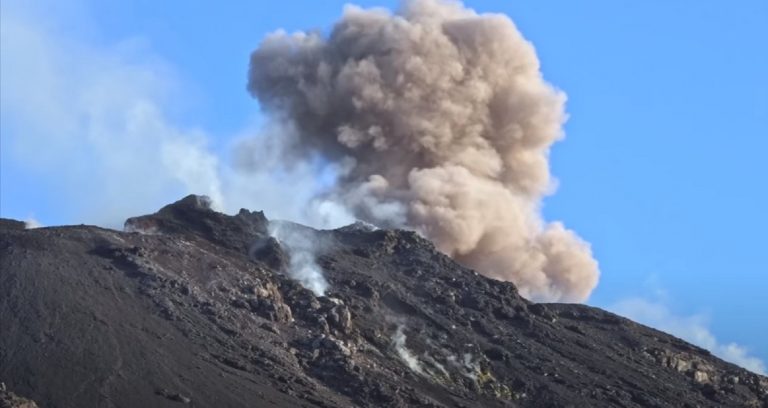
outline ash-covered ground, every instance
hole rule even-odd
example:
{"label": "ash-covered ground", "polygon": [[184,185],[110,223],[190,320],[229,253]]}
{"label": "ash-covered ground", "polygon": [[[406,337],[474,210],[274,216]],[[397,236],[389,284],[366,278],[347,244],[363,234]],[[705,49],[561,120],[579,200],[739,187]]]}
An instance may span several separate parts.
{"label": "ash-covered ground", "polygon": [[5,219],[0,222],[0,382],[0,407],[474,407],[763,407],[768,406],[768,379],[739,368],[677,338],[604,311],[579,304],[534,304],[521,297],[513,284],[487,279],[437,251],[433,245],[413,232],[375,229],[362,224],[321,232],[297,224],[269,222],[263,213],[243,210],[233,217],[210,210],[202,197],[189,196],[150,215],[129,219],[123,232],[88,226],[25,229],[23,223]]}

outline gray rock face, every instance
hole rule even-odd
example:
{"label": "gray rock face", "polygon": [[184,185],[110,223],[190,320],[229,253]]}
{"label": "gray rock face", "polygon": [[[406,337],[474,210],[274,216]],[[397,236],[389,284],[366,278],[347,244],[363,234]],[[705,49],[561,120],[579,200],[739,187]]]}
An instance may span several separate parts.
{"label": "gray rock face", "polygon": [[[436,251],[433,245],[412,232],[377,230],[361,224],[330,231],[305,230],[321,244],[316,259],[331,287],[325,296],[317,296],[287,276],[288,255],[267,233],[267,219],[262,213],[243,210],[233,217],[211,211],[201,197],[190,196],[153,214],[127,220],[127,233],[85,226],[25,230],[9,220],[0,222],[0,378],[14,392],[47,407],[125,406],[272,407],[567,407],[675,407],[768,406],[768,379],[725,362],[681,340],[593,307],[568,304],[532,304],[519,296],[513,284],[486,279]],[[2,388],[2,405],[11,395]]]}
{"label": "gray rock face", "polygon": [[5,383],[0,383],[0,408],[38,408],[38,406],[35,402],[25,398],[19,396],[8,390]]}

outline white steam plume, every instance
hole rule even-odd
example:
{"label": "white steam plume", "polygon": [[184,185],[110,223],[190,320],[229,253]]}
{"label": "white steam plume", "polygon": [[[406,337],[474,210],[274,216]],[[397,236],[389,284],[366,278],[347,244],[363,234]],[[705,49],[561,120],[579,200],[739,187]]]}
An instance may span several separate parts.
{"label": "white steam plume", "polygon": [[525,296],[538,300],[585,301],[597,283],[599,271],[588,244],[558,222],[546,223],[540,216],[541,198],[553,189],[548,167],[549,146],[562,137],[565,95],[549,86],[542,78],[534,48],[521,35],[511,20],[504,15],[478,14],[456,2],[432,0],[406,1],[399,13],[348,6],[328,37],[318,33],[273,33],[252,53],[248,88],[274,120],[294,129],[286,154],[292,159],[318,158],[339,165],[339,178],[324,198],[338,202],[358,218],[382,226],[397,226],[415,229],[434,241],[441,250],[492,278],[513,281]]}
{"label": "white steam plume", "polygon": [[25,225],[25,229],[33,229],[42,228],[44,225],[38,221],[38,220],[33,217],[28,217],[24,222]]}
{"label": "white steam plume", "polygon": [[461,374],[466,377],[476,381],[477,380],[477,376],[481,371],[479,364],[473,358],[472,354],[468,353],[464,353],[461,361],[459,361],[455,355],[449,355],[447,359],[448,363],[458,369]]}
{"label": "white steam plume", "polygon": [[[152,51],[146,39],[128,38],[115,43],[94,43],[74,30],[61,30],[61,27],[86,27],[77,14],[44,13],[58,3],[44,0],[45,7],[21,0],[3,0],[0,16],[0,73],[0,132],[0,150],[4,165],[15,166],[33,179],[25,189],[25,201],[38,203],[38,208],[46,199],[55,202],[60,219],[43,221],[47,223],[90,223],[118,229],[128,217],[152,212],[186,194],[204,194],[212,198],[212,209],[235,213],[241,208],[264,210],[270,217],[292,220],[320,228],[332,228],[353,222],[354,218],[339,205],[316,197],[323,188],[323,179],[334,179],[337,166],[305,160],[284,168],[280,154],[283,137],[289,129],[246,126],[235,135],[220,135],[186,124],[178,115],[194,97],[186,92],[191,86],[180,79],[173,67]],[[250,148],[236,148],[234,160],[219,156],[215,141],[226,139]],[[245,150],[250,153],[246,159],[236,153]],[[49,193],[51,197],[39,198],[41,192]]]}
{"label": "white steam plume", "polygon": [[408,366],[410,370],[418,374],[423,375],[424,371],[419,361],[407,348],[405,343],[406,339],[403,325],[398,325],[395,333],[393,337],[392,342],[396,352],[403,362]]}
{"label": "white steam plume", "polygon": [[269,222],[269,235],[276,239],[287,252],[290,257],[288,268],[289,275],[318,296],[323,296],[329,285],[316,261],[316,254],[318,250],[318,244],[316,239],[309,230],[302,227],[295,227],[279,222]]}
{"label": "white steam plume", "polygon": [[173,71],[149,51],[142,39],[129,39],[110,47],[88,44],[69,31],[62,32],[59,27],[78,27],[79,23],[57,24],[55,15],[34,13],[37,8],[26,2],[3,1],[0,16],[0,46],[2,50],[0,100],[3,159],[20,166],[33,175],[42,175],[45,183],[33,183],[29,188],[32,197],[37,189],[49,189],[53,194],[57,207],[78,222],[86,222],[115,227],[121,225],[125,218],[154,210],[188,192],[209,195],[217,208],[221,208],[223,194],[218,175],[218,158],[210,152],[205,132],[175,124],[164,107],[174,103],[177,85]]}

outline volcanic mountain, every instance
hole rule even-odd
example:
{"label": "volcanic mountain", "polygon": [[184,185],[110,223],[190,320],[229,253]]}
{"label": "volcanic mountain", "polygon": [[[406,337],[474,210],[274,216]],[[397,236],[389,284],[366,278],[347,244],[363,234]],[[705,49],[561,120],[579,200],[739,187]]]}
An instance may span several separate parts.
{"label": "volcanic mountain", "polygon": [[[689,343],[599,309],[579,304],[536,304],[521,297],[513,284],[485,278],[436,250],[433,244],[411,231],[377,229],[361,223],[333,230],[317,230],[287,222],[269,221],[263,213],[244,210],[233,216],[212,211],[203,197],[189,196],[150,215],[128,219],[124,232],[89,226],[74,226],[28,229],[19,221],[0,221],[0,387],[0,407],[406,407],[675,407],[768,406],[768,379],[730,364]],[[305,288],[292,272],[298,253],[270,233],[275,224],[312,242],[312,260],[328,284],[324,294]]]}

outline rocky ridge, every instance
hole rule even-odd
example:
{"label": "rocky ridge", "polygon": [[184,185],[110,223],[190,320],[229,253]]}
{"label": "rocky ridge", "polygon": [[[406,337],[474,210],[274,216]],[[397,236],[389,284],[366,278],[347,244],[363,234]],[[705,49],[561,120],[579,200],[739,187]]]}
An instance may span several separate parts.
{"label": "rocky ridge", "polygon": [[768,406],[768,379],[721,360],[677,338],[593,307],[573,304],[534,304],[522,298],[512,284],[484,278],[437,251],[431,243],[413,232],[375,229],[362,224],[321,231],[282,221],[281,227],[305,236],[313,243],[315,259],[330,287],[319,296],[290,277],[292,250],[268,234],[269,221],[263,213],[244,210],[233,216],[212,211],[204,197],[189,196],[155,213],[127,220],[124,232],[89,226],[70,226],[25,230],[22,222],[0,221],[0,382],[43,407],[121,406],[276,407],[517,407],[583,406],[662,407]]}

